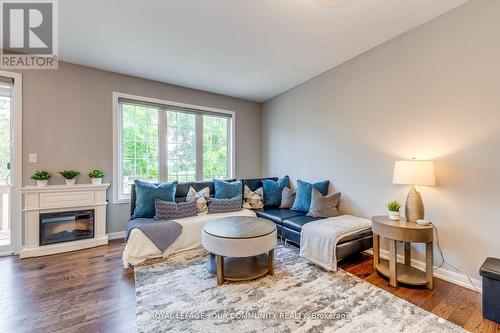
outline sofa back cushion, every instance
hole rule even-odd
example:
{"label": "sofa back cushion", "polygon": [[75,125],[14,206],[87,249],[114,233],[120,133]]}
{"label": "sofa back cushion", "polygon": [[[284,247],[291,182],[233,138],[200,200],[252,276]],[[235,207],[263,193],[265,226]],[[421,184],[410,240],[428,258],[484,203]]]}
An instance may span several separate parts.
{"label": "sofa back cushion", "polygon": [[[181,182],[177,183],[176,191],[175,196],[175,202],[182,202],[186,201],[186,197],[189,191],[190,187],[194,188],[196,192],[202,191],[205,187],[209,187],[210,195],[213,196],[215,190],[213,181],[197,181],[195,182]],[[132,184],[131,189],[130,215],[132,218],[134,215],[135,207],[137,198],[135,186],[136,185]],[[235,179],[230,179],[225,181],[231,182],[236,180]]]}
{"label": "sofa back cushion", "polygon": [[[186,201],[186,198],[189,191],[191,187],[197,192],[201,191],[202,190],[207,187],[209,188],[210,195],[213,195],[215,190],[214,187],[214,182],[212,181],[195,181],[193,182],[184,182],[178,183],[176,193],[176,201],[179,202]],[[226,180],[229,181],[234,181],[234,179],[230,179],[232,180]]]}
{"label": "sofa back cushion", "polygon": [[133,215],[134,218],[153,218],[155,215],[155,200],[158,199],[165,201],[174,202],[177,184],[177,182],[156,184],[136,180],[134,181],[135,189],[135,195],[136,197]]}
{"label": "sofa back cushion", "polygon": [[289,187],[289,176],[284,176],[286,177],[281,178],[276,181],[266,179],[262,180],[263,185],[264,199],[264,207],[276,206],[280,206],[282,197],[282,192],[285,187]]}
{"label": "sofa back cushion", "polygon": [[161,220],[168,220],[189,217],[197,215],[197,202],[194,200],[186,202],[172,202],[155,199],[155,218]]}
{"label": "sofa back cushion", "polygon": [[307,182],[305,182],[299,179],[297,182],[296,196],[293,207],[291,209],[295,211],[304,212],[308,212],[310,208],[311,203],[312,187],[316,188],[322,195],[326,195],[328,192],[329,182],[328,180],[312,184]]}
{"label": "sofa back cushion", "polygon": [[278,179],[278,177],[267,177],[265,178],[260,178],[248,179],[244,179],[244,185],[248,186],[249,189],[254,192],[258,189],[263,187],[263,180],[270,180],[277,181]]}

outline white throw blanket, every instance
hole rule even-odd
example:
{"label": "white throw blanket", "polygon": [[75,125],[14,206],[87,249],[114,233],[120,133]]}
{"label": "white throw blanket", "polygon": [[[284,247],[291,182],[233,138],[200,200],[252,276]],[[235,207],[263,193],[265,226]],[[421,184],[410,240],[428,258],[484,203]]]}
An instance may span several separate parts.
{"label": "white throw blanket", "polygon": [[300,256],[301,256],[329,271],[337,271],[336,245],[340,239],[357,232],[371,227],[371,221],[367,219],[348,215],[338,216],[306,223],[303,227],[301,233]]}
{"label": "white throw blanket", "polygon": [[173,220],[182,225],[183,228],[181,234],[174,243],[163,252],[139,229],[135,229],[131,230],[129,238],[127,242],[122,256],[123,264],[125,268],[129,265],[137,265],[149,259],[162,257],[165,258],[173,254],[197,248],[202,246],[201,239],[203,226],[208,222],[217,218],[232,216],[256,216],[256,213],[251,210],[243,209],[237,212],[210,214],[200,214],[196,216]]}

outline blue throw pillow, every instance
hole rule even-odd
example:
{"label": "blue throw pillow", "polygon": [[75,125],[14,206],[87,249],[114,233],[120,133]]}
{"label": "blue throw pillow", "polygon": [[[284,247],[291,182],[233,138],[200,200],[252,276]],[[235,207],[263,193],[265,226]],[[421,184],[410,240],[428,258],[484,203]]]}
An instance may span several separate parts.
{"label": "blue throw pillow", "polygon": [[233,198],[237,196],[243,196],[243,185],[242,181],[236,181],[230,182],[219,180],[214,179],[214,190],[215,192],[214,197],[217,199],[229,199]]}
{"label": "blue throw pillow", "polygon": [[264,206],[280,206],[282,197],[282,192],[285,187],[289,187],[289,176],[284,176],[286,177],[281,178],[276,181],[267,179],[262,180],[263,185],[264,199]]}
{"label": "blue throw pillow", "polygon": [[157,199],[165,201],[174,202],[177,184],[177,182],[154,184],[137,180],[134,181],[136,194],[136,204],[133,216],[135,218],[153,218],[155,215],[155,200]]}
{"label": "blue throw pillow", "polygon": [[316,188],[322,195],[326,195],[328,192],[329,181],[328,180],[312,184],[305,182],[301,180],[297,180],[296,198],[295,199],[294,204],[291,210],[302,212],[308,212],[311,204],[312,188]]}

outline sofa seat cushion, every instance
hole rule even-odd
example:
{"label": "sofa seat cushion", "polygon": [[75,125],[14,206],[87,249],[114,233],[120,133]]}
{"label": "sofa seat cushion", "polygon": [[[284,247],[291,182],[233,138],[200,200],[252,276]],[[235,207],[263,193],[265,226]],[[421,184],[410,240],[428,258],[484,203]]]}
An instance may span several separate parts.
{"label": "sofa seat cushion", "polygon": [[283,226],[296,231],[300,232],[305,224],[314,221],[319,220],[318,218],[302,215],[303,216],[298,216],[287,219],[282,222]]}
{"label": "sofa seat cushion", "polygon": [[265,208],[264,210],[258,211],[256,212],[258,217],[265,218],[270,220],[281,225],[283,220],[299,216],[303,216],[305,214],[300,212],[292,211],[290,209],[270,208]]}
{"label": "sofa seat cushion", "polygon": [[342,238],[338,241],[337,245],[343,244],[351,241],[360,239],[371,236],[373,235],[371,227],[367,229],[365,229],[361,230],[349,235]]}

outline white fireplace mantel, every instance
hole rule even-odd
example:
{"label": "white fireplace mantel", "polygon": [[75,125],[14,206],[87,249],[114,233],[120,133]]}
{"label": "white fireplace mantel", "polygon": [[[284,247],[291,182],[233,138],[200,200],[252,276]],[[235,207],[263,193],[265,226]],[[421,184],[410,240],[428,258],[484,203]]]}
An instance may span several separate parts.
{"label": "white fireplace mantel", "polygon": [[[34,257],[78,250],[103,245],[108,243],[108,237],[106,233],[106,191],[111,184],[91,185],[93,184],[78,184],[73,186],[67,185],[50,185],[45,187],[29,186],[24,187],[20,190],[24,195],[24,244],[20,254],[20,258]],[[86,209],[94,209],[94,238],[40,246],[39,241],[40,234],[39,225],[40,213],[60,212],[78,210],[84,210]]]}

